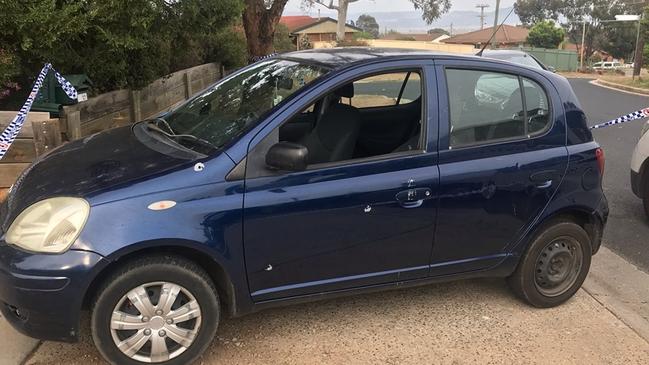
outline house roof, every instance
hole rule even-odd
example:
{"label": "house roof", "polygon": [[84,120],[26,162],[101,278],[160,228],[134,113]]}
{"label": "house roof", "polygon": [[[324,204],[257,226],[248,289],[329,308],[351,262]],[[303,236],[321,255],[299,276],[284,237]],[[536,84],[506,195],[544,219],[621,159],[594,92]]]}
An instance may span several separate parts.
{"label": "house roof", "polygon": [[[497,43],[504,44],[518,44],[525,43],[529,32],[526,28],[507,25],[503,25],[497,32],[495,38]],[[442,41],[443,43],[454,44],[477,44],[481,43],[483,44],[488,42],[493,32],[493,27],[487,28],[467,33],[459,34]]]}
{"label": "house roof", "polygon": [[[327,17],[315,18],[307,16],[284,16],[280,18],[280,23],[285,24],[288,28],[291,33],[309,33],[308,29],[329,22],[337,24],[337,21],[331,18]],[[346,32],[360,32],[363,30],[349,24],[345,24]]]}
{"label": "house roof", "polygon": [[308,16],[282,16],[279,22],[287,26],[287,27],[291,32],[295,29],[300,28],[304,26],[312,24],[318,21],[319,19]]}
{"label": "house roof", "polygon": [[[329,23],[338,24],[337,20],[327,17],[323,17],[313,23],[304,25],[293,30],[292,33],[299,33],[297,32],[305,33],[309,33],[308,29],[313,28],[317,26],[325,23]],[[345,24],[345,32],[362,32],[362,29],[356,27],[349,24]]]}
{"label": "house roof", "polygon": [[426,41],[430,42],[444,35],[443,33],[390,33],[382,36],[381,39],[390,40],[404,40],[407,38],[411,38],[417,41]]}

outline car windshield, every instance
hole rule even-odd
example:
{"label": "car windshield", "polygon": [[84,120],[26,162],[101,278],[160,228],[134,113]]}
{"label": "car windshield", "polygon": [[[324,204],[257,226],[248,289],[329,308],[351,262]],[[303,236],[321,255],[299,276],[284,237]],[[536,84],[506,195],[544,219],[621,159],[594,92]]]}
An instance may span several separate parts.
{"label": "car windshield", "polygon": [[305,86],[330,70],[325,67],[288,60],[280,59],[270,59],[258,63],[215,85],[163,117],[174,135],[188,135],[207,142],[217,148],[223,146],[242,132],[249,126],[284,100],[290,97]]}

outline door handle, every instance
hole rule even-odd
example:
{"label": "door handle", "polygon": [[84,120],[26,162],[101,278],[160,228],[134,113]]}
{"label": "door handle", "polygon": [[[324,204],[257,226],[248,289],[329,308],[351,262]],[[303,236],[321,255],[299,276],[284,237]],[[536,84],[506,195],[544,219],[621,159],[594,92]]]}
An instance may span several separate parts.
{"label": "door handle", "polygon": [[402,191],[396,194],[396,199],[402,207],[407,208],[416,208],[422,205],[424,200],[432,198],[432,190],[429,188],[413,188],[406,190]]}
{"label": "door handle", "polygon": [[544,182],[553,180],[558,174],[556,170],[544,170],[546,171],[541,171],[530,175],[530,180],[534,182]]}
{"label": "door handle", "polygon": [[530,180],[535,183],[536,188],[541,189],[545,189],[551,187],[554,179],[558,177],[558,172],[555,170],[547,170],[541,171],[530,175]]}

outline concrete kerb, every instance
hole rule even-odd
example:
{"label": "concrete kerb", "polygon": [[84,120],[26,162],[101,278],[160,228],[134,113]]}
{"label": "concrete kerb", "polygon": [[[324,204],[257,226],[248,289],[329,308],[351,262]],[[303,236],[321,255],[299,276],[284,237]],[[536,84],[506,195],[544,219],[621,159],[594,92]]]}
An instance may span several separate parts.
{"label": "concrete kerb", "polygon": [[649,343],[649,275],[603,246],[598,254],[594,256],[590,272],[582,288],[592,297],[610,312]]}
{"label": "concrete kerb", "polygon": [[598,86],[607,88],[636,95],[645,96],[649,96],[649,90],[640,88],[633,87],[604,80],[600,79],[590,81],[590,83]]}

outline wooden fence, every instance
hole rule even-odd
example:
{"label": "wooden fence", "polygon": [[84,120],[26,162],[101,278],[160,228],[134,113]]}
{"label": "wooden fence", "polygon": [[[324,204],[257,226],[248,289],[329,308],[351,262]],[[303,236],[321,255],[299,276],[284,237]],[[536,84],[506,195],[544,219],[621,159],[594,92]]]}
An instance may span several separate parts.
{"label": "wooden fence", "polygon": [[[4,156],[0,161],[0,202],[3,198],[4,194],[4,190],[13,184],[19,174],[38,156],[47,152],[62,143],[62,131],[59,123],[59,119],[50,119],[49,113],[37,112],[30,112],[17,138]],[[16,115],[17,111],[0,111],[0,131],[3,131]]]}
{"label": "wooden fence", "polygon": [[[179,71],[157,80],[141,90],[118,90],[99,95],[77,104],[63,107],[61,118],[51,120],[48,113],[30,112],[17,140],[13,144],[0,162],[0,202],[4,199],[7,189],[17,178],[20,173],[38,156],[47,152],[65,141],[73,140],[114,127],[125,125],[148,118],[174,107],[215,82],[226,74],[219,64],[211,63]],[[4,130],[17,113],[16,111],[0,112],[0,131]]]}
{"label": "wooden fence", "polygon": [[140,90],[118,90],[110,92],[91,98],[84,102],[64,107],[61,118],[66,126],[68,138],[72,140],[114,127],[128,124],[148,118],[167,110],[177,105],[221,78],[225,72],[219,64],[211,63],[179,71],[157,80]]}

